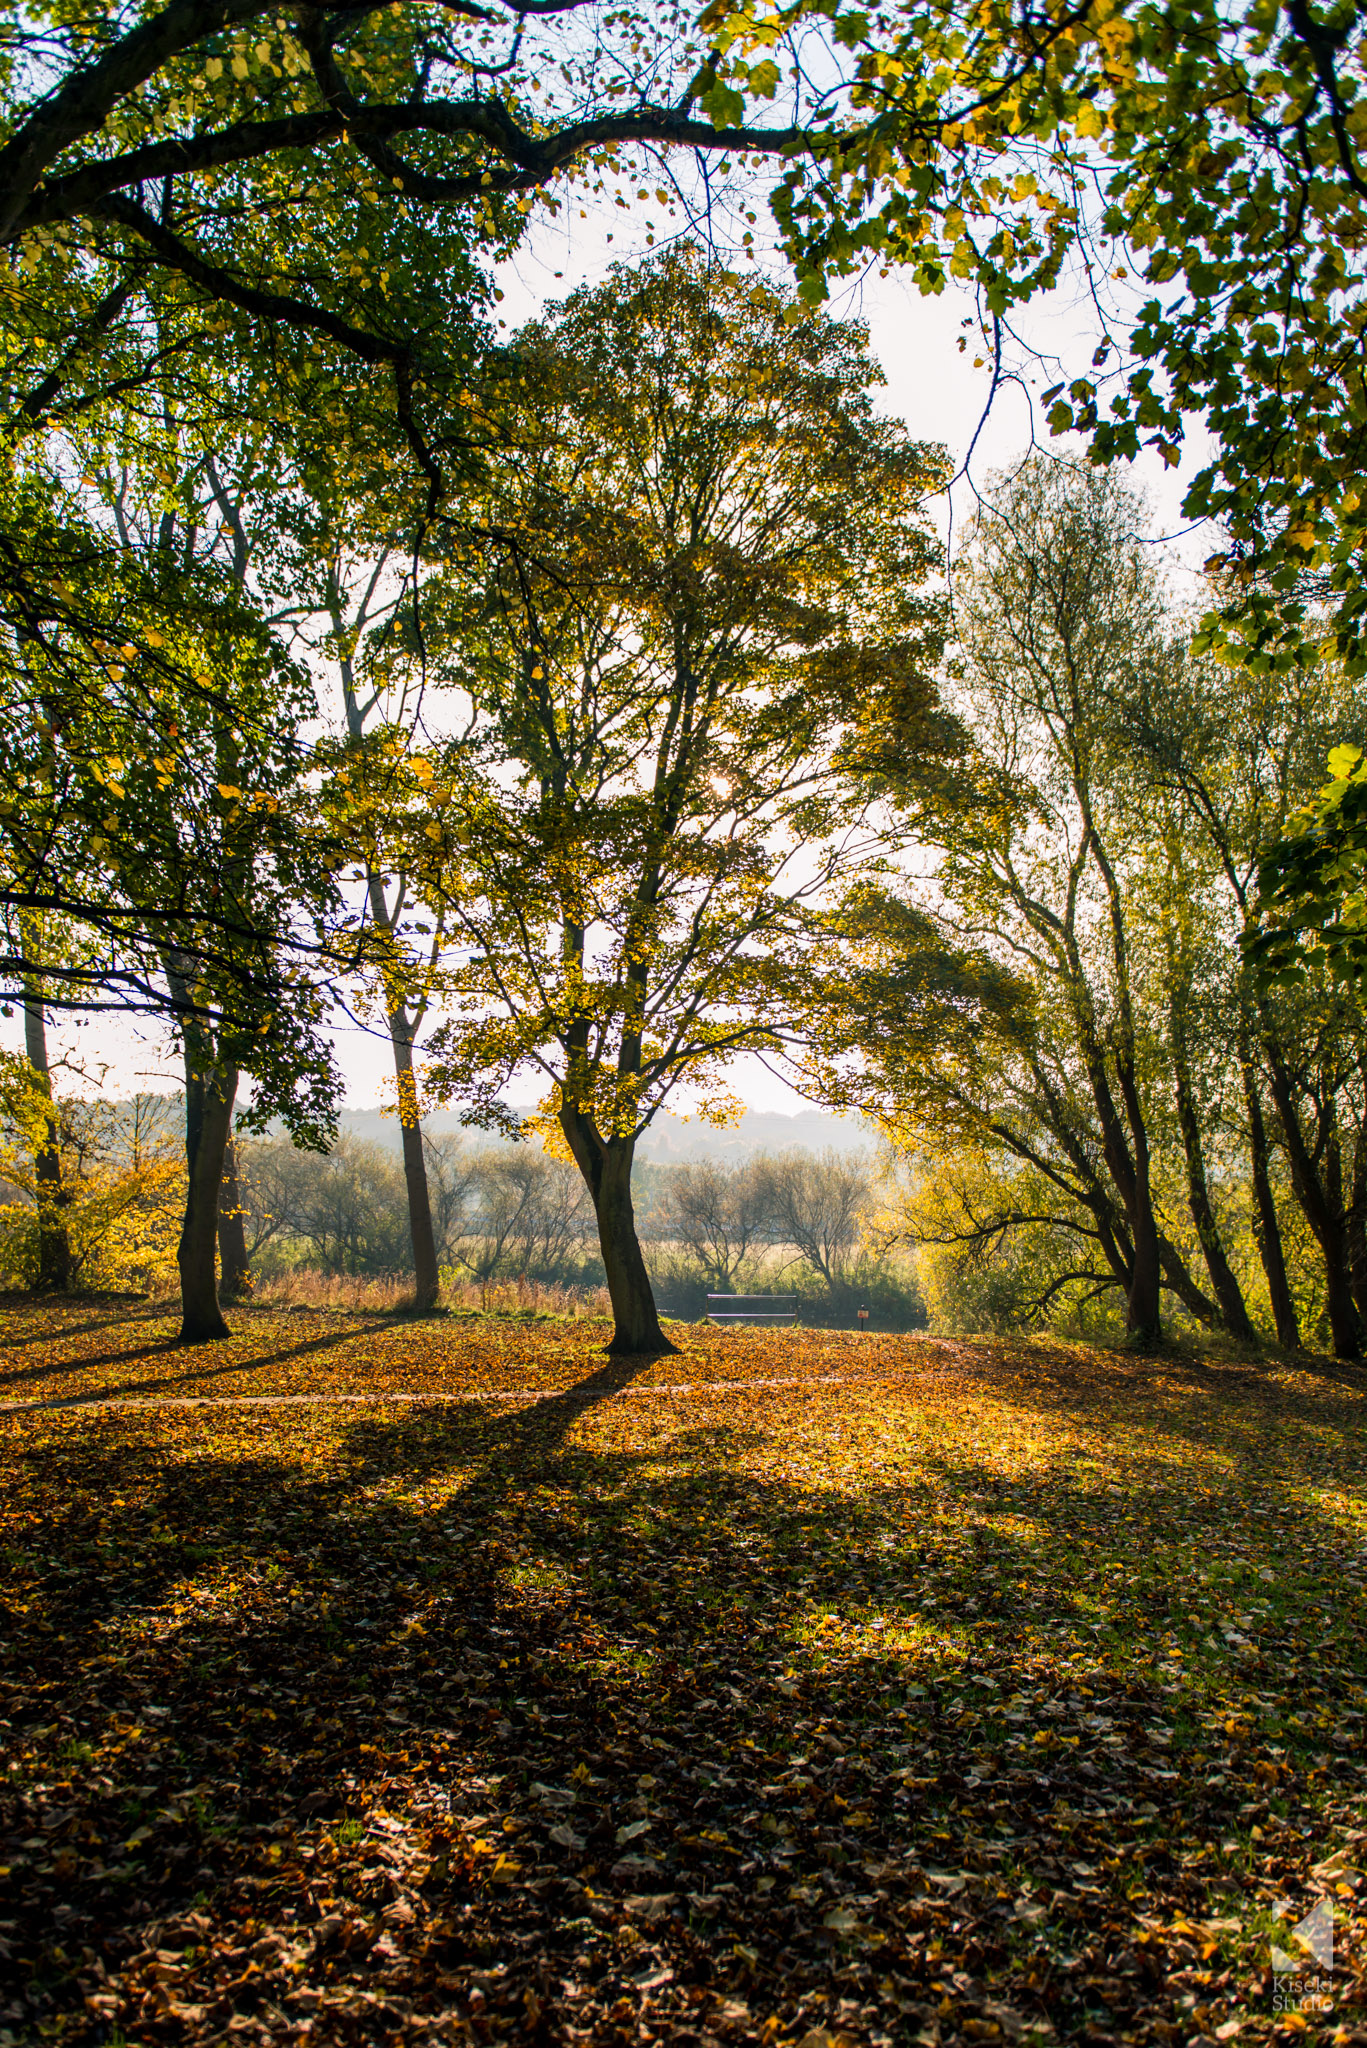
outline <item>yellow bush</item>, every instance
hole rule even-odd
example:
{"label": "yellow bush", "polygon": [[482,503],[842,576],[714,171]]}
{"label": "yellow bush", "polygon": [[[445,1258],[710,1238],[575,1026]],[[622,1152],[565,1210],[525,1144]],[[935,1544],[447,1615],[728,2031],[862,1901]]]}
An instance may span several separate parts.
{"label": "yellow bush", "polygon": [[174,1261],[185,1197],[185,1171],[177,1098],[141,1096],[119,1103],[66,1096],[48,1097],[25,1058],[0,1055],[0,1223],[0,1286],[25,1289],[35,1284],[39,1263],[37,1155],[47,1142],[49,1119],[55,1127],[60,1176],[58,1211],[69,1239],[73,1285],[82,1288],[151,1288]]}

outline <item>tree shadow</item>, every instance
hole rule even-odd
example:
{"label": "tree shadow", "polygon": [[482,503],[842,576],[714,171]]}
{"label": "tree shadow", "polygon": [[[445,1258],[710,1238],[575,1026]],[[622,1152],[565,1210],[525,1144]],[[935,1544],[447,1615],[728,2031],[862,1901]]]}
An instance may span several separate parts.
{"label": "tree shadow", "polygon": [[[180,1389],[227,1377],[256,1376],[297,1359],[335,1349],[355,1337],[354,1329],[335,1330],[280,1351],[264,1353],[247,1361],[236,1359],[207,1360],[197,1368],[153,1379],[117,1381],[78,1393],[54,1396],[50,1399],[0,1404],[0,1412],[20,1414],[90,1407],[140,1396],[172,1394]],[[50,1376],[61,1371],[85,1371],[181,1352],[190,1358],[205,1359],[203,1345],[183,1345],[177,1336],[160,1343],[77,1360],[69,1367],[26,1368],[9,1380]]]}
{"label": "tree shadow", "polygon": [[[424,2016],[441,2009],[436,1970],[481,1954],[437,1942],[432,1925],[488,1923],[490,1955],[556,1954],[585,1899],[557,1889],[591,1869],[593,1890],[698,1893],[718,1916],[689,1937],[717,1980],[748,1996],[759,1966],[736,1961],[727,1892],[811,1866],[833,1901],[857,1893],[875,1918],[870,1872],[956,1865],[973,1831],[1063,1832],[1102,1790],[1112,1831],[1172,1801],[1172,1755],[1141,1745],[1145,1722],[1170,1715],[1157,1671],[1176,1608],[1146,1591],[1155,1562],[1215,1542],[1244,1498],[1239,1465],[1168,1463],[1119,1507],[1094,1470],[1046,1449],[1034,1474],[1006,1474],[990,1456],[919,1447],[910,1479],[886,1465],[857,1490],[738,1466],[758,1430],[663,1409],[645,1437],[577,1426],[630,1389],[642,1366],[610,1359],[574,1386],[509,1411],[446,1406],[231,1426],[227,1447],[188,1448],[155,1414],[110,1413],[41,1441],[12,1436],[15,1481],[34,1488],[33,1579],[10,1616],[11,1720],[32,1750],[35,1784],[4,1816],[21,1866],[55,1806],[72,1841],[138,1842],[123,1898],[130,1944],[155,1952],[155,1926],[195,1913],[217,1930],[270,1896],[273,1851],[287,1841],[330,1855],[328,1827],[389,1827],[418,1807],[436,1876],[403,1896],[439,1960],[407,1995]],[[34,1915],[70,1908],[80,1942],[115,1954],[124,1935],[82,1864],[27,1894]],[[493,1808],[514,1822],[522,1888],[501,1893],[480,1875],[459,1824]],[[1241,1787],[1207,1778],[1184,1763],[1183,1828],[1199,1840],[1236,1826]],[[669,1815],[649,1838],[648,1874],[612,1878],[640,1801]],[[1007,1698],[1025,1674],[1051,1713],[1044,1749],[1007,1719]],[[1287,1520],[1245,1524],[1249,1563],[1283,1570]],[[1315,1671],[1321,1710],[1354,1693],[1350,1664],[1326,1655]],[[544,1793],[578,1783],[569,1847],[553,1841]],[[1248,1685],[1247,1665],[1213,1649],[1190,1685]],[[1299,1540],[1331,1545],[1336,1525],[1294,1494]],[[787,1971],[835,1968],[820,1922]],[[1077,1395],[1046,1380],[1038,1404],[1046,1421]],[[98,1751],[88,1764],[62,1763],[58,1744],[78,1738]],[[391,1953],[406,1956],[406,1920],[382,1921]],[[1281,1472],[1262,1472],[1269,1495],[1295,1491]],[[1255,1681],[1268,1692],[1288,1680],[1262,1663]],[[344,1966],[367,1985],[361,1951]]]}
{"label": "tree shadow", "polygon": [[[166,1316],[171,1313],[163,1304],[133,1309],[125,1305],[115,1310],[111,1310],[94,1320],[77,1324],[61,1323],[55,1328],[47,1321],[32,1333],[6,1336],[2,1349],[8,1354],[35,1344],[51,1345],[55,1340],[90,1334],[112,1327],[122,1327],[131,1322]],[[51,1298],[20,1297],[24,1306],[34,1308],[38,1301]],[[4,1376],[0,1376],[0,1385],[5,1383]],[[74,1361],[77,1366],[84,1361]]]}
{"label": "tree shadow", "polygon": [[[1266,1360],[1211,1361],[1179,1350],[1140,1360],[1126,1352],[1077,1354],[1038,1340],[999,1353],[974,1345],[947,1345],[967,1383],[1007,1407],[1087,1423],[1092,1417],[1110,1419],[1123,1409],[1127,1429],[1140,1430],[1155,1441],[1207,1451],[1217,1444],[1248,1472],[1265,1471],[1270,1456],[1296,1460],[1307,1474],[1333,1438],[1360,1451],[1367,1445],[1367,1366],[1320,1360],[1313,1370],[1278,1357],[1271,1370],[1293,1376],[1291,1385],[1270,1375]],[[1172,1464],[1173,1452],[1154,1449],[1156,1470]]]}

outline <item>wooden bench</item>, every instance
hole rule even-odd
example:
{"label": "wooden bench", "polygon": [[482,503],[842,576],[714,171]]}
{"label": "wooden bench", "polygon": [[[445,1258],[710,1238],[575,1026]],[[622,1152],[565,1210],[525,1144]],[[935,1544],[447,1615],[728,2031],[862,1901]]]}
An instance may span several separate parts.
{"label": "wooden bench", "polygon": [[707,1320],[714,1322],[757,1322],[796,1323],[798,1310],[797,1295],[729,1295],[708,1293]]}

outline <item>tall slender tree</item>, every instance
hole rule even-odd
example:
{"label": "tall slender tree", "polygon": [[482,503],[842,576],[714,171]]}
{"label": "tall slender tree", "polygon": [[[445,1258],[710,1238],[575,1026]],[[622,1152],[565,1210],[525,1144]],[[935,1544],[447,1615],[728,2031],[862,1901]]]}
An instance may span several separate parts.
{"label": "tall slender tree", "polygon": [[[72,1278],[72,1257],[65,1212],[67,1200],[48,1049],[46,1006],[40,973],[34,972],[25,979],[23,990],[25,1050],[39,1104],[35,1127],[34,1170],[39,1251],[36,1287],[40,1293],[65,1293]],[[38,919],[27,918],[24,945],[36,963],[44,952]]]}

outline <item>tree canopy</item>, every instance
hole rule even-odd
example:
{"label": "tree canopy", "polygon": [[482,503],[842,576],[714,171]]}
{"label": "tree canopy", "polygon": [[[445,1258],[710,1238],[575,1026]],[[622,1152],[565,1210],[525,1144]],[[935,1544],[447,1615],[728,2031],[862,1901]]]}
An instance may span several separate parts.
{"label": "tree canopy", "polygon": [[506,430],[512,448],[487,511],[487,539],[453,562],[448,676],[473,706],[474,736],[448,750],[429,828],[442,851],[448,935],[469,957],[448,979],[457,1012],[433,1037],[441,1086],[487,1120],[507,1120],[506,1085],[524,1069],[542,1077],[548,1111],[596,1197],[622,1349],[660,1343],[631,1229],[627,1186],[636,1138],[681,1079],[725,1105],[723,1072],[739,1048],[781,1046],[796,986],[815,969],[833,880],[872,858],[878,843],[846,754],[864,727],[897,717],[906,748],[945,745],[929,671],[938,654],[943,605],[926,587],[938,554],[922,505],[946,474],[943,452],[919,446],[872,408],[873,367],[861,329],[795,310],[791,296],[771,285],[727,283],[701,258],[680,254],[573,296],[559,316],[522,335]]}
{"label": "tree canopy", "polygon": [[1362,661],[1364,507],[1359,492],[1367,418],[1362,396],[1363,253],[1367,232],[1362,19],[1345,9],[1189,0],[1160,8],[1141,0],[1090,0],[1040,9],[1006,0],[882,11],[829,0],[713,0],[702,18],[718,49],[717,86],[702,104],[733,117],[777,91],[788,36],[819,21],[839,56],[820,110],[820,136],[786,166],[775,203],[806,294],[819,300],[826,280],[875,258],[904,265],[923,290],[939,292],[954,278],[979,289],[988,355],[1013,368],[1002,320],[1058,280],[1077,280],[1093,324],[1094,361],[1044,392],[1050,429],[1083,431],[1093,459],[1106,463],[1150,447],[1172,463],[1194,438],[1198,457],[1183,509],[1225,528],[1236,582],[1222,629],[1251,658],[1284,666],[1327,631],[1305,600],[1305,571],[1315,573],[1332,608],[1327,626],[1354,665]]}

